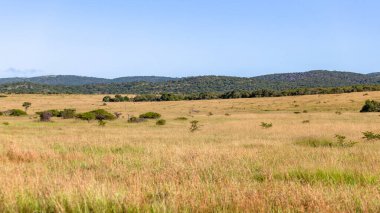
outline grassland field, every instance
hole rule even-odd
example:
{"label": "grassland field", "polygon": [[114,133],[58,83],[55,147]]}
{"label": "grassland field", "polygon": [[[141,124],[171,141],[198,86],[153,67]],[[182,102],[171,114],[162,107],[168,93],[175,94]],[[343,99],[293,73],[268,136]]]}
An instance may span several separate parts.
{"label": "grassland field", "polygon": [[[269,98],[166,102],[123,102],[102,104],[102,95],[10,95],[0,99],[0,111],[15,108],[22,109],[22,103],[28,101],[32,103],[27,116],[19,117],[0,116],[0,212],[218,212],[380,212],[380,140],[370,142],[363,139],[362,132],[369,131],[380,133],[380,113],[358,113],[366,99],[380,100],[380,92]],[[74,108],[79,112],[100,109],[123,113],[122,118],[109,122],[102,128],[97,123],[78,120],[54,118],[52,122],[39,122],[35,112],[44,110]],[[333,140],[336,134],[345,136],[347,140],[358,142],[353,147],[315,147],[296,144],[306,138]],[[152,121],[137,123],[127,123],[127,115],[137,115],[149,111],[159,112],[166,121],[166,125],[158,126]],[[189,132],[190,120],[199,120],[200,130]],[[261,122],[272,123],[272,128],[260,127]],[[176,120],[185,116],[189,120]]]}

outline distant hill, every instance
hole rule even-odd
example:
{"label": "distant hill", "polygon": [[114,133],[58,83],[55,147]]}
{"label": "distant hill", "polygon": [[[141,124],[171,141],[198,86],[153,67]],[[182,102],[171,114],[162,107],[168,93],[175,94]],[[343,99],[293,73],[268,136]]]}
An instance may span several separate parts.
{"label": "distant hill", "polygon": [[362,74],[346,72],[319,70],[305,72],[293,73],[274,74],[248,78],[224,76],[201,76],[181,78],[176,78],[149,76],[126,77],[113,79],[108,79],[74,76],[48,76],[29,78],[15,78],[11,81],[8,79],[0,79],[0,92],[17,93],[78,93],[89,94],[100,93],[104,94],[129,93],[137,94],[158,93],[189,93],[212,92],[220,93],[235,90],[257,90],[261,89],[274,90],[284,90],[300,88],[333,87],[337,87],[357,85],[375,85],[380,84],[380,73]]}
{"label": "distant hill", "polygon": [[140,76],[124,77],[112,79],[101,78],[69,75],[50,75],[46,76],[42,76],[27,78],[0,78],[0,84],[14,83],[21,82],[28,82],[37,84],[56,85],[66,85],[70,86],[75,85],[97,84],[112,83],[117,83],[140,82],[162,82],[172,80],[176,80],[176,78],[165,77],[155,76]]}

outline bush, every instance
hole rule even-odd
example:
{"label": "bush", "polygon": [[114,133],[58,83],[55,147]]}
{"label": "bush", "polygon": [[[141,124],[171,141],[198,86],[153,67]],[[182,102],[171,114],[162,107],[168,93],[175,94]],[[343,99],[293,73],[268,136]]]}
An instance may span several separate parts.
{"label": "bush", "polygon": [[75,117],[75,115],[76,109],[64,109],[64,110],[60,112],[61,117],[64,119],[70,119]]}
{"label": "bush", "polygon": [[7,126],[11,123],[7,122],[3,122],[4,123],[2,124]]}
{"label": "bush", "polygon": [[83,120],[85,120],[89,122],[92,120],[95,120],[96,117],[94,113],[88,112],[84,112],[86,113],[81,113],[76,115],[76,118]]}
{"label": "bush", "polygon": [[362,108],[360,112],[380,112],[380,102],[372,100],[367,100]]}
{"label": "bush", "polygon": [[364,137],[363,138],[363,139],[372,140],[380,140],[380,134],[376,134],[372,132],[368,131],[367,132],[363,132]]}
{"label": "bush", "polygon": [[107,96],[103,97],[103,102],[124,102],[129,101],[129,97],[128,96],[124,96],[124,97],[120,95],[115,95],[115,97],[113,98],[109,96]]}
{"label": "bush", "polygon": [[25,109],[26,112],[31,105],[31,103],[29,102],[24,102],[22,105]]}
{"label": "bush", "polygon": [[40,116],[40,121],[45,122],[51,121],[50,120],[51,116],[52,118],[52,113],[48,111],[45,111],[41,113]]}
{"label": "bush", "polygon": [[103,109],[97,109],[99,110],[94,110],[89,112],[89,113],[93,113],[95,115],[95,119],[100,120],[112,120],[116,119],[116,116],[109,112]]}
{"label": "bush", "polygon": [[260,127],[261,126],[264,128],[269,128],[273,126],[272,123],[268,123],[262,122],[261,123]]}
{"label": "bush", "polygon": [[10,109],[12,110],[8,110],[5,114],[9,115],[10,116],[23,116],[28,114],[24,111],[19,109]]}
{"label": "bush", "polygon": [[158,113],[154,112],[148,112],[146,113],[142,114],[138,117],[140,118],[151,119],[157,119],[161,117],[162,116]]}
{"label": "bush", "polygon": [[158,119],[160,120],[157,120],[156,125],[165,125],[166,124],[166,120],[162,119]]}

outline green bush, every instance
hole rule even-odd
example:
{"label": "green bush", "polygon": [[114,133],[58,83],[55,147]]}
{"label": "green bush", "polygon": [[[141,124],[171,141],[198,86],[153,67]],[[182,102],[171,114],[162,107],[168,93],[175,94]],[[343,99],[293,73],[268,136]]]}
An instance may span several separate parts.
{"label": "green bush", "polygon": [[372,100],[367,100],[362,108],[360,112],[380,112],[380,102]]}
{"label": "green bush", "polygon": [[88,121],[89,123],[91,120],[95,120],[96,117],[94,113],[89,112],[85,112],[85,113],[76,114],[76,116],[75,117],[79,119]]}
{"label": "green bush", "polygon": [[380,134],[376,134],[372,132],[368,131],[367,132],[363,132],[363,139],[372,140],[380,140]]}
{"label": "green bush", "polygon": [[83,113],[77,114],[75,117],[79,119],[88,121],[88,122],[92,120],[112,120],[116,119],[116,116],[109,112],[103,109],[97,109],[99,110],[95,110]]}
{"label": "green bush", "polygon": [[99,109],[95,110],[89,112],[92,113],[95,115],[95,119],[100,120],[112,120],[116,119],[116,116],[113,114],[103,109]]}
{"label": "green bush", "polygon": [[61,113],[60,113],[62,118],[65,119],[70,119],[75,117],[76,109],[63,109],[65,110],[61,111]]}
{"label": "green bush", "polygon": [[166,124],[166,120],[162,119],[158,119],[160,120],[157,120],[156,125],[165,125]]}
{"label": "green bush", "polygon": [[162,116],[158,113],[154,112],[149,112],[142,114],[139,116],[140,118],[151,119],[157,119],[161,117]]}
{"label": "green bush", "polygon": [[23,116],[28,114],[24,111],[19,109],[12,109],[10,110],[6,113],[10,116]]}

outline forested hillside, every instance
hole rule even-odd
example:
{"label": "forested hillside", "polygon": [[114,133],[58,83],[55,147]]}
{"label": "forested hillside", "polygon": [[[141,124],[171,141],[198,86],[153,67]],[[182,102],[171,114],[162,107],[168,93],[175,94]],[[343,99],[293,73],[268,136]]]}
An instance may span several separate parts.
{"label": "forested hillside", "polygon": [[[0,84],[0,93],[71,93],[94,94],[100,93],[103,94],[148,94],[171,93],[183,93],[183,94],[208,92],[222,93],[237,90],[255,91],[260,89],[279,91],[299,88],[340,87],[358,85],[376,85],[380,84],[380,73],[365,74],[331,71],[311,71],[302,73],[291,73],[267,75],[249,78],[221,76],[204,76],[180,78],[152,77],[131,77],[112,79],[114,80],[74,76],[61,76],[57,78],[52,78],[57,81],[53,81],[50,77],[44,80],[40,76],[37,83],[26,81],[15,83]],[[120,82],[118,83],[109,83],[109,81]],[[63,84],[66,80],[72,82]]]}

